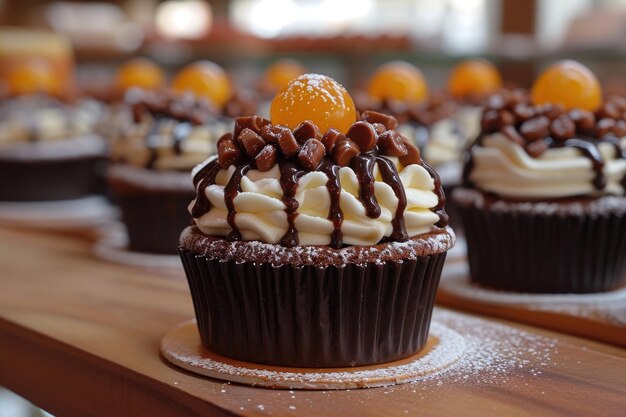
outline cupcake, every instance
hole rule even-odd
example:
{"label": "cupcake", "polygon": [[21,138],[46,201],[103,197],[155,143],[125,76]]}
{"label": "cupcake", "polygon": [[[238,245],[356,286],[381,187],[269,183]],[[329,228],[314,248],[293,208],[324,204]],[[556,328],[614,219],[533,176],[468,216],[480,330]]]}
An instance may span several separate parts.
{"label": "cupcake", "polygon": [[464,175],[464,187],[455,191],[454,200],[459,207],[467,239],[471,279],[478,284],[504,290],[539,293],[586,293],[612,290],[623,286],[626,281],[626,120],[626,100],[613,98],[603,102],[597,78],[586,68],[574,61],[562,61],[547,69],[536,81],[530,95],[510,94],[497,95],[490,98],[482,115],[482,133],[469,150]]}
{"label": "cupcake", "polygon": [[114,131],[118,134],[110,139],[111,164],[107,173],[107,183],[122,212],[124,222],[128,231],[129,249],[139,252],[162,254],[176,254],[179,233],[190,223],[186,207],[194,196],[194,189],[189,177],[190,170],[215,150],[215,143],[211,141],[211,134],[204,124],[211,116],[212,108],[209,103],[190,94],[177,94],[163,90],[152,92],[145,90],[132,90],[127,94],[125,111],[120,112],[116,121],[119,125]]}
{"label": "cupcake", "polygon": [[397,121],[392,117],[376,112],[364,112],[358,121],[353,100],[339,84],[325,76],[306,74],[290,82],[272,101],[271,121],[259,117],[237,118],[233,130],[219,139],[218,154],[195,168],[192,174],[197,194],[189,208],[194,224],[181,233],[180,252],[191,292],[202,343],[213,352],[243,361],[293,367],[343,367],[382,363],[411,356],[423,348],[427,338],[434,299],[445,255],[455,241],[443,207],[445,200],[437,174],[420,158],[419,151],[396,131]]}
{"label": "cupcake", "polygon": [[[95,100],[75,99],[72,90],[68,87],[64,72],[46,58],[30,58],[2,60],[0,82],[3,90],[0,105],[0,176],[11,179],[0,184],[0,201],[33,201],[74,199],[94,192],[96,179],[95,168],[97,163],[105,154],[104,140],[95,132],[104,110]],[[0,51],[0,61],[4,57]]]}

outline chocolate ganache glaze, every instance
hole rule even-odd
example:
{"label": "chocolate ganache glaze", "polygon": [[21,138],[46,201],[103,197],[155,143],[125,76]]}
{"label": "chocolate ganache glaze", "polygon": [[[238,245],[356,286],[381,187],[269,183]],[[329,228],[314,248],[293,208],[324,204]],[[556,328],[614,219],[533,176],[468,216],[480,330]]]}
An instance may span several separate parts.
{"label": "chocolate ganache glaze", "polygon": [[343,247],[342,225],[344,218],[340,205],[341,186],[338,173],[341,167],[350,167],[357,176],[359,187],[358,195],[368,217],[377,219],[381,214],[381,209],[374,193],[374,166],[378,166],[382,181],[390,186],[399,202],[392,221],[393,233],[385,240],[406,241],[409,237],[405,227],[404,212],[408,200],[396,166],[388,157],[397,157],[403,166],[417,164],[426,169],[434,181],[438,204],[431,209],[439,218],[436,226],[445,227],[449,221],[444,209],[445,197],[437,173],[421,159],[419,151],[395,130],[398,121],[393,117],[368,110],[362,114],[361,119],[353,124],[345,135],[334,129],[330,129],[323,135],[311,121],[305,121],[293,130],[281,125],[273,125],[267,120],[257,116],[236,119],[233,133],[224,134],[218,142],[218,156],[203,167],[195,174],[193,181],[197,191],[197,197],[191,209],[192,217],[197,218],[210,211],[211,204],[205,192],[207,188],[214,184],[219,171],[232,166],[237,167],[225,188],[224,199],[228,211],[227,220],[232,230],[226,240],[241,240],[241,234],[235,221],[236,212],[233,201],[240,191],[240,181],[249,169],[268,171],[278,164],[280,169],[280,182],[288,225],[287,231],[280,241],[281,246],[292,247],[299,245],[298,232],[294,223],[298,215],[298,202],[295,197],[300,178],[308,172],[317,171],[323,172],[328,178],[326,185],[330,199],[328,218],[333,224],[330,246],[336,248]]}
{"label": "chocolate ganache glaze", "polygon": [[[590,161],[594,174],[592,182],[594,188],[600,192],[607,187],[605,168],[606,163],[598,146],[604,143],[612,145],[615,150],[615,159],[626,159],[626,153],[620,141],[626,134],[626,98],[613,96],[608,98],[595,113],[580,109],[564,110],[561,106],[552,104],[534,105],[530,102],[530,97],[522,89],[495,95],[489,98],[484,106],[481,123],[481,134],[472,144],[467,152],[463,175],[464,186],[472,188],[476,186],[470,177],[474,168],[473,147],[482,147],[485,139],[491,135],[499,133],[524,149],[529,156],[537,159],[549,149],[564,148],[573,148]],[[626,174],[621,181],[622,186],[626,191]]]}

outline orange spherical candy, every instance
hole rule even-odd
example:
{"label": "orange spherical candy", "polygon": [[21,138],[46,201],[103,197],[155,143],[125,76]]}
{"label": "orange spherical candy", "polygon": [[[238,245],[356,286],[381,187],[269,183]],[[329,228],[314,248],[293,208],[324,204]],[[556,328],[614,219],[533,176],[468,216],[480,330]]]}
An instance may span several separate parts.
{"label": "orange spherical candy", "polygon": [[121,91],[125,91],[130,88],[136,87],[148,90],[155,90],[161,87],[165,84],[165,75],[161,68],[153,62],[144,58],[135,58],[128,61],[119,68],[116,78],[116,87]]}
{"label": "orange spherical candy", "polygon": [[290,59],[282,59],[275,62],[268,67],[264,75],[264,81],[270,89],[277,91],[283,88],[292,80],[305,73],[306,73],[306,68],[297,61]]}
{"label": "orange spherical candy", "polygon": [[344,87],[331,78],[323,75],[313,74],[304,74],[293,80],[276,94],[271,104],[270,113],[272,123],[285,125],[293,129],[306,120],[311,120],[323,133],[332,127],[345,133],[356,120],[356,110],[353,100]]}
{"label": "orange spherical candy", "polygon": [[11,67],[6,74],[4,81],[10,95],[23,95],[37,93],[42,93],[59,96],[62,94],[64,85],[62,77],[54,68],[51,64],[44,60],[29,60],[17,64]]}
{"label": "orange spherical candy", "polygon": [[211,100],[213,104],[219,107],[223,107],[232,96],[232,90],[230,82],[225,72],[221,67],[214,63],[209,61],[200,61],[183,68],[174,78],[171,84],[172,90],[180,92],[190,92],[198,96],[205,97]]}
{"label": "orange spherical candy", "polygon": [[448,90],[453,97],[462,98],[472,95],[479,96],[485,96],[494,93],[502,87],[502,78],[496,66],[485,60],[476,59],[464,61],[454,67],[448,79]]}
{"label": "orange spherical candy", "polygon": [[377,69],[370,79],[367,87],[367,91],[369,95],[380,100],[389,99],[405,102],[420,102],[426,100],[428,93],[428,86],[420,70],[413,65],[403,61],[394,61],[383,65]]}
{"label": "orange spherical candy", "polygon": [[578,108],[591,111],[595,111],[600,105],[602,100],[602,92],[599,81],[591,71],[583,65],[575,61],[569,60],[564,60],[556,63],[551,66],[541,74],[534,84],[531,91],[531,98],[534,104],[539,105],[548,103],[561,105],[566,109]]}

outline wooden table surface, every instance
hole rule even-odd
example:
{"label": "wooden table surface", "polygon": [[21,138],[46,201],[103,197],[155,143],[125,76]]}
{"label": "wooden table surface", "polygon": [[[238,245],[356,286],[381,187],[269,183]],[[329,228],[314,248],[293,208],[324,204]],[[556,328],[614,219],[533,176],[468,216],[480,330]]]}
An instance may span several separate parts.
{"label": "wooden table surface", "polygon": [[208,416],[235,415],[360,416],[532,416],[626,416],[626,350],[505,321],[516,328],[557,339],[551,361],[540,374],[513,369],[496,382],[487,378],[449,380],[442,378],[393,387],[345,391],[287,391],[252,388],[197,376],[169,365],[159,354],[159,341],[173,326],[194,316],[185,280],[168,278],[122,265],[107,264],[90,256],[88,240],[80,237],[0,228],[0,383],[57,416]]}

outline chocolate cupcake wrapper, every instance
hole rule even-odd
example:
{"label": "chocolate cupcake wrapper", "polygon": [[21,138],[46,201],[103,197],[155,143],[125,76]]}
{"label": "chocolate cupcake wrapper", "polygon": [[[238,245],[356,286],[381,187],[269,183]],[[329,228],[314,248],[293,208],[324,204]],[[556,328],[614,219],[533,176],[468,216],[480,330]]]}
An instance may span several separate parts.
{"label": "chocolate cupcake wrapper", "polygon": [[168,193],[141,193],[131,194],[121,193],[115,194],[115,198],[121,208],[123,220],[128,231],[129,247],[132,251],[162,254],[176,254],[179,236],[183,229],[191,223],[191,219],[187,207],[194,197],[192,193],[183,192],[179,193],[170,192]]}
{"label": "chocolate cupcake wrapper", "polygon": [[582,213],[576,214],[549,214],[510,210],[506,211],[480,208],[465,204],[458,204],[467,241],[471,278],[476,283],[498,289],[523,292],[542,293],[586,293],[608,291],[618,288],[626,283],[626,216],[616,213],[594,214]]}
{"label": "chocolate cupcake wrapper", "polygon": [[0,201],[43,201],[76,199],[94,192],[96,179],[95,167],[98,161],[98,157],[84,157],[75,159],[51,160],[37,160],[31,161],[7,159],[0,159],[0,178],[9,179],[0,182]]}
{"label": "chocolate cupcake wrapper", "polygon": [[197,255],[181,248],[180,252],[192,295],[199,331],[204,345],[213,352],[244,361],[292,367],[344,367],[388,362],[412,355],[420,350],[426,342],[436,291],[446,253],[404,261],[375,264],[320,268],[313,266],[294,267],[219,260]]}

